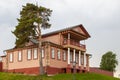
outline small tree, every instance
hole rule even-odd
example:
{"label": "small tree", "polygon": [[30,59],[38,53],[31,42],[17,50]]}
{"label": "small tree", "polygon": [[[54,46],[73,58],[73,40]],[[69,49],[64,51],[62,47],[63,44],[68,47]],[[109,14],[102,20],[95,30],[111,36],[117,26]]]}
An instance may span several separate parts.
{"label": "small tree", "polygon": [[108,51],[110,52],[105,53],[102,57],[100,65],[100,68],[104,70],[111,71],[115,71],[115,69],[118,64],[118,62],[116,58],[116,53],[115,55],[112,51]]}

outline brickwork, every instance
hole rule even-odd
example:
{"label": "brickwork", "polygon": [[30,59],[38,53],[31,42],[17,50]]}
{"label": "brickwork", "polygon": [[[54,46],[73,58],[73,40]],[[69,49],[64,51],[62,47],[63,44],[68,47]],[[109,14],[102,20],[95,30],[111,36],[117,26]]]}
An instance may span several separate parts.
{"label": "brickwork", "polygon": [[16,69],[8,70],[8,72],[16,73],[29,74],[39,74],[39,67],[33,67],[31,68],[26,68]]}
{"label": "brickwork", "polygon": [[[78,73],[83,72],[84,72],[87,70],[89,70],[89,58],[90,54],[86,55],[86,49],[85,44],[80,44],[81,40],[85,40],[89,38],[90,38],[90,36],[83,26],[80,24],[81,25],[72,26],[74,27],[67,28],[49,33],[42,35],[42,52],[43,56],[42,60],[45,71],[45,73],[50,74],[68,73],[73,73],[74,71]],[[3,67],[3,71],[16,73],[31,74],[39,74],[39,62],[40,58],[39,56],[40,52],[37,45],[33,45],[31,42],[27,42],[25,47],[21,48],[15,48],[7,50],[5,50],[6,52],[6,56],[2,56]],[[73,62],[76,62],[76,65],[74,69],[73,68]],[[85,63],[85,59],[87,60]],[[18,54],[21,53],[21,55]],[[83,68],[86,67],[85,69]],[[36,38],[37,40],[37,37]],[[89,57],[86,57],[87,56]]]}
{"label": "brickwork", "polygon": [[91,67],[90,70],[90,72],[99,73],[97,74],[102,74],[110,76],[113,76],[113,72],[102,70],[98,68],[94,67]]}
{"label": "brickwork", "polygon": [[0,62],[0,72],[2,72],[2,62]]}

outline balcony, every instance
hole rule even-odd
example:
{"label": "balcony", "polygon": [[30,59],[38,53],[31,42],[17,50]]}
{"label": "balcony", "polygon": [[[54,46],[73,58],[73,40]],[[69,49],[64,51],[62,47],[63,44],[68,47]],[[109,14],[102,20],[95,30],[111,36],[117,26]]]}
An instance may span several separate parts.
{"label": "balcony", "polygon": [[69,39],[71,40],[67,39],[64,39],[63,41],[63,45],[71,45],[76,46],[83,49],[86,49],[86,45],[82,44],[80,44],[80,42],[75,40]]}

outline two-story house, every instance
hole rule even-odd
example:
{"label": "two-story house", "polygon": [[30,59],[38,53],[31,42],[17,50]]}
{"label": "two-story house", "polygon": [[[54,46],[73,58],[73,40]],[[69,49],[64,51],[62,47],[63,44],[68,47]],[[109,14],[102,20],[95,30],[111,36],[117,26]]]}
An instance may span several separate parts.
{"label": "two-story house", "polygon": [[[48,74],[66,73],[72,73],[73,71],[73,62],[76,62],[75,70],[79,73],[80,72],[85,72],[89,71],[89,60],[90,54],[87,54],[86,51],[86,46],[85,44],[81,44],[81,41],[83,41],[89,38],[90,38],[90,36],[89,34],[83,26],[84,25],[79,25],[71,27],[56,31],[45,34],[42,35],[42,52],[41,50],[43,64],[45,72]],[[33,74],[39,74],[39,56],[40,52],[38,50],[38,45],[31,42],[29,42],[25,47],[21,48],[15,48],[4,51],[6,52],[6,56],[2,57],[3,65],[3,71],[14,72],[18,73]]]}

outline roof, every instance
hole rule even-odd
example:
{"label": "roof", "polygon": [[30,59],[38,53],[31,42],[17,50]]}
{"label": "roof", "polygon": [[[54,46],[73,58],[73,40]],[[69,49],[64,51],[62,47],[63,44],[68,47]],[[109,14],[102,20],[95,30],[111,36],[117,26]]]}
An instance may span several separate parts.
{"label": "roof", "polygon": [[[26,46],[22,48],[12,48],[4,51],[12,51],[12,50],[19,50],[20,49],[21,50],[21,49],[29,48],[29,47],[38,47],[37,44],[34,45]],[[62,46],[58,44],[55,44],[56,43],[50,42],[50,41],[44,41],[42,42],[42,45],[45,45],[47,42],[49,45],[56,46],[62,48]],[[2,56],[0,56],[0,57],[6,57],[6,55],[2,55]],[[35,45],[36,45],[36,46]]]}
{"label": "roof", "polygon": [[[84,32],[86,35],[87,38],[91,37],[87,31],[83,26],[82,24],[79,24],[80,25],[72,26],[72,27],[64,28],[65,29],[57,30],[57,31],[50,32],[42,35],[42,37],[50,36],[50,35],[58,34],[59,33],[64,31],[69,31],[70,30],[76,32],[76,33],[79,33],[74,30],[73,30],[73,28],[80,27]],[[9,49],[4,51],[10,51],[17,48],[16,48]],[[32,40],[33,42],[37,42]],[[54,43],[51,43],[51,44],[54,44]],[[18,47],[17,49],[19,49]],[[83,35],[83,34],[80,34]],[[37,39],[37,38],[36,39]],[[49,42],[50,43],[50,42]],[[27,46],[26,46],[27,47]]]}
{"label": "roof", "polygon": [[3,56],[0,56],[1,57],[6,57],[6,55],[1,55]]}
{"label": "roof", "polygon": [[66,28],[59,30],[48,33],[42,35],[42,37],[47,36],[48,36],[62,32],[68,30],[72,30],[74,28],[79,27],[86,33],[87,37],[91,37],[87,31],[83,26],[81,23],[80,25],[78,25]]}

